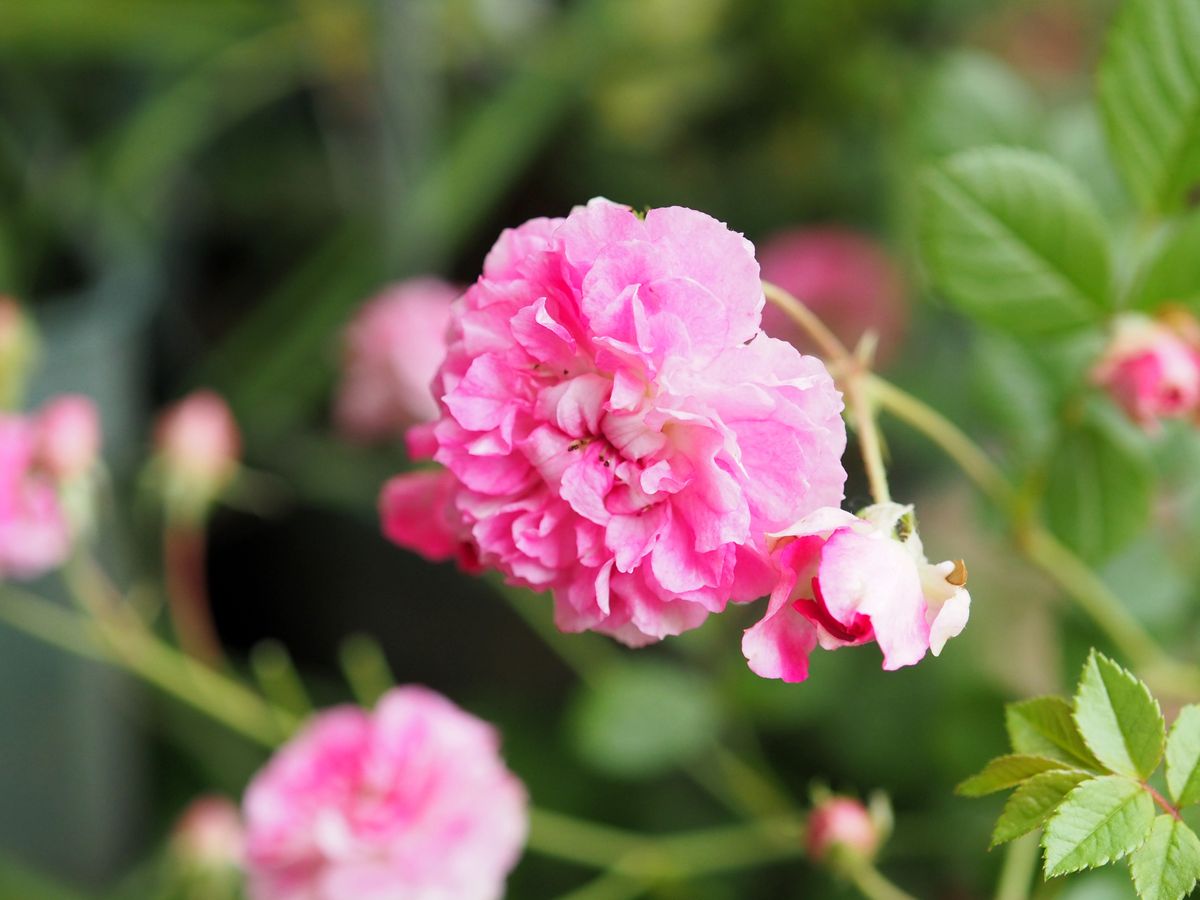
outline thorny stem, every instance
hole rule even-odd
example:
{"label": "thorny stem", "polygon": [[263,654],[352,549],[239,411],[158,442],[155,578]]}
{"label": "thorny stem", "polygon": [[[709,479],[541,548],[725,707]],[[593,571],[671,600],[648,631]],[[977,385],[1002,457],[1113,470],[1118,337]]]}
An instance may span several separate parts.
{"label": "thorny stem", "polygon": [[[1163,650],[1096,573],[1018,505],[1017,493],[1001,469],[967,434],[927,404],[874,374],[862,373],[867,393],[880,407],[916,429],[941,448],[1010,521],[1016,545],[1025,557],[1046,575],[1087,615],[1158,690],[1184,698],[1200,694],[1200,667],[1175,661]],[[833,369],[845,378],[846,367],[859,365],[846,354],[841,342],[826,345],[827,328],[795,298],[765,288],[767,296],[813,337],[823,349],[829,349]],[[855,392],[847,390],[847,398],[853,405],[858,401]]]}

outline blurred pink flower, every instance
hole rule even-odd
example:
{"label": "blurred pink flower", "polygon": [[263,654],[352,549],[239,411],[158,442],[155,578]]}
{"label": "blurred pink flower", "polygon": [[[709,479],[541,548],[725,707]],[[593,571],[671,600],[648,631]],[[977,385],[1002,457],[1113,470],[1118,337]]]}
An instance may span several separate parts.
{"label": "blurred pink flower", "polygon": [[492,728],[426,688],[410,686],[390,690],[372,713],[346,706],[321,713],[276,755],[249,785],[244,803],[247,833],[246,862],[250,897],[256,900],[392,900],[399,897],[427,900],[490,900],[502,896],[505,878],[518,859],[527,833],[527,798],[522,784],[505,766],[498,753],[498,737]]}
{"label": "blurred pink flower", "polygon": [[171,841],[172,853],[181,861],[196,868],[207,869],[240,868],[244,853],[244,833],[240,813],[236,804],[227,798],[219,795],[206,795],[194,800],[176,822]]}
{"label": "blurred pink flower", "polygon": [[241,450],[241,438],[237,424],[225,400],[214,391],[198,390],[188,395],[170,407],[159,417],[155,431],[156,448],[170,479],[188,487],[189,493],[210,496],[222,489],[237,470]]}
{"label": "blurred pink flower", "polygon": [[[482,564],[500,569],[511,583],[554,592],[558,627],[571,632],[595,628],[636,646],[695,627],[730,601],[749,601],[769,591],[773,582],[765,535],[821,506],[840,502],[845,476],[840,460],[845,444],[841,397],[821,362],[761,333],[759,325],[764,298],[751,244],[709,216],[684,208],[653,209],[642,218],[626,207],[598,198],[563,219],[537,219],[503,233],[485,261],[483,274],[456,307],[447,357],[436,382],[443,412],[436,426],[414,429],[409,447],[430,453],[454,475],[453,506],[461,520],[450,532],[469,534]],[[384,530],[405,545],[429,552],[413,535],[415,524],[386,519]],[[419,521],[440,521],[440,509]],[[448,541],[435,556],[451,555]]]}
{"label": "blurred pink flower", "polygon": [[879,829],[864,805],[856,799],[842,796],[833,796],[818,804],[808,816],[806,832],[806,849],[810,859],[818,863],[826,861],[835,849],[847,851],[862,859],[872,859],[881,841]]}
{"label": "blurred pink flower", "polygon": [[961,632],[969,616],[970,595],[965,588],[966,568],[956,562],[927,563],[919,537],[911,525],[911,508],[889,503],[869,507],[857,516],[836,508],[821,509],[772,536],[781,578],[771,595],[765,617],[745,632],[742,648],[752,670],[761,676],[795,682],[807,679],[809,655],[818,644],[828,650],[875,641],[883,652],[885,671],[917,663],[929,651],[938,656],[947,640]]}
{"label": "blurred pink flower", "polygon": [[[819,227],[782,232],[769,239],[758,253],[764,279],[790,292],[816,313],[847,346],[853,348],[866,330],[873,330],[879,338],[877,358],[883,364],[896,355],[902,343],[908,320],[905,280],[899,268],[879,243],[863,234],[841,227]],[[815,352],[815,346],[786,314],[770,304],[763,312],[763,330],[771,335],[792,342],[804,352]]]}
{"label": "blurred pink flower", "polygon": [[1134,313],[1122,314],[1116,318],[1110,343],[1092,371],[1093,380],[1108,391],[1115,402],[1136,422],[1148,431],[1158,430],[1160,418],[1195,418],[1200,410],[1200,352],[1195,336],[1200,327],[1188,313],[1171,309],[1165,317],[1157,319]]}
{"label": "blurred pink flower", "polygon": [[58,396],[44,406],[37,416],[38,447],[36,453],[38,464],[59,479],[72,479],[84,474],[95,465],[100,451],[101,431],[98,411],[90,398],[74,394]]}
{"label": "blurred pink flower", "polygon": [[351,438],[368,441],[401,436],[411,424],[435,420],[440,412],[430,386],[444,357],[452,302],[462,293],[459,288],[435,278],[418,278],[394,284],[363,306],[345,332],[342,381],[335,404],[335,417],[340,429]]}
{"label": "blurred pink flower", "polygon": [[35,577],[62,564],[69,553],[72,541],[71,527],[60,503],[57,483],[50,472],[37,466],[38,428],[33,419],[20,415],[0,414],[0,579]]}

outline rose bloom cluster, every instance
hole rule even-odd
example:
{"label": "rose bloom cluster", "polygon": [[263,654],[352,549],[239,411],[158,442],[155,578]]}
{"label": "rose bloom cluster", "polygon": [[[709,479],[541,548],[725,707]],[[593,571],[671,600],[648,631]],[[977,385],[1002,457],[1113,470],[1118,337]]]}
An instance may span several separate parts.
{"label": "rose bloom cluster", "polygon": [[81,523],[71,513],[69,497],[96,465],[101,441],[99,418],[92,401],[79,395],[62,395],[50,401],[40,411],[30,414],[0,414],[0,580],[33,578],[61,565],[68,556]]}
{"label": "rose bloom cluster", "polygon": [[1115,319],[1109,344],[1093,369],[1092,378],[1095,383],[1105,388],[1114,401],[1132,420],[1151,433],[1160,431],[1162,419],[1185,419],[1193,422],[1200,421],[1200,323],[1187,311],[1180,307],[1167,306],[1155,318],[1139,313],[1121,314]]}
{"label": "rose bloom cluster", "polygon": [[[435,559],[455,558],[468,568],[497,568],[512,584],[552,592],[558,627],[568,631],[596,630],[636,647],[688,630],[727,606],[773,595],[764,620],[748,633],[745,651],[760,675],[802,679],[810,650],[878,641],[889,669],[913,663],[963,627],[969,600],[948,565],[929,567],[911,533],[838,511],[844,487],[842,399],[822,361],[762,332],[763,290],[752,244],[709,216],[684,208],[650,209],[644,216],[600,198],[560,219],[536,219],[503,234],[486,259],[482,275],[454,306],[444,361],[433,382],[440,415],[408,432],[410,454],[441,465],[393,478],[380,496],[384,532],[396,542]],[[788,538],[812,557],[801,563]],[[813,516],[830,525],[813,531]]]}

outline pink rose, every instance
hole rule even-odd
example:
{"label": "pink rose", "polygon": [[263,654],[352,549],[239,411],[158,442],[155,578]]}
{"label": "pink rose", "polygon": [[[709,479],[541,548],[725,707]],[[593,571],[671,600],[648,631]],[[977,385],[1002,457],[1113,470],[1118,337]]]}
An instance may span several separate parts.
{"label": "pink rose", "polygon": [[861,859],[870,860],[875,854],[881,842],[880,829],[865,806],[856,799],[842,796],[832,796],[817,805],[808,817],[806,831],[806,849],[810,859],[819,863],[827,861],[831,853],[837,851],[848,852]]}
{"label": "pink rose", "polygon": [[38,444],[37,453],[38,464],[57,478],[67,480],[85,474],[97,461],[102,440],[98,410],[90,399],[81,395],[62,395],[49,402],[37,415]]}
{"label": "pink rose", "polygon": [[761,676],[795,682],[807,679],[809,655],[818,644],[826,650],[875,641],[883,652],[885,671],[917,663],[929,651],[938,656],[947,640],[961,632],[968,619],[970,598],[965,586],[966,572],[961,563],[947,562],[931,565],[925,558],[919,537],[911,525],[911,508],[888,503],[869,507],[858,516],[833,508],[819,510],[774,535],[774,555],[781,577],[770,597],[766,615],[743,635],[743,651],[752,670]]}
{"label": "pink rose", "polygon": [[[413,430],[409,447],[430,454],[450,472],[453,516],[440,507],[419,520],[427,529],[445,529],[438,556],[450,556],[454,542],[467,535],[481,564],[503,571],[510,583],[553,592],[558,626],[566,631],[599,630],[636,646],[696,627],[713,611],[766,594],[773,582],[765,535],[819,507],[840,502],[845,476],[840,460],[845,444],[841,397],[822,363],[759,331],[764,298],[751,244],[709,216],[684,208],[652,209],[644,216],[600,198],[562,219],[538,219],[504,232],[485,261],[483,274],[455,307],[446,359],[434,384],[442,414],[434,426]],[[415,536],[416,523],[386,520],[384,530],[406,546],[429,551]]]}
{"label": "pink rose", "polygon": [[1193,337],[1200,327],[1189,314],[1171,310],[1167,317],[1155,319],[1135,313],[1122,314],[1116,318],[1110,343],[1092,373],[1094,382],[1105,388],[1116,403],[1136,422],[1148,431],[1158,430],[1160,418],[1194,418],[1200,409],[1200,352]]}
{"label": "pink rose", "polygon": [[402,897],[417,900],[491,900],[502,896],[505,878],[519,857],[527,831],[527,799],[523,786],[502,763],[495,730],[428,689],[410,686],[392,689],[372,712],[348,706],[323,712],[274,756],[248,787],[244,802],[249,895],[255,900],[391,900]]}
{"label": "pink rose", "polygon": [[411,424],[435,420],[440,412],[430,386],[444,358],[452,302],[461,294],[461,290],[437,278],[420,278],[397,283],[363,306],[344,334],[343,374],[334,412],[339,428],[348,436],[364,442],[402,435]]}
{"label": "pink rose", "polygon": [[[56,469],[51,460],[42,459],[41,454],[45,449],[44,423],[40,418],[0,413],[0,579],[35,577],[61,565],[69,554],[73,539],[72,526],[60,499],[60,476],[67,474]],[[58,401],[54,401],[46,409],[51,412]]]}
{"label": "pink rose", "polygon": [[[853,348],[866,330],[874,330],[879,340],[877,357],[882,363],[893,357],[900,348],[907,325],[908,313],[905,282],[902,272],[880,244],[868,236],[839,226],[790,230],[772,237],[758,253],[764,279],[790,292],[815,312],[847,346]],[[816,350],[806,335],[778,307],[768,306],[763,315],[763,328],[768,334],[790,341],[806,353]]]}

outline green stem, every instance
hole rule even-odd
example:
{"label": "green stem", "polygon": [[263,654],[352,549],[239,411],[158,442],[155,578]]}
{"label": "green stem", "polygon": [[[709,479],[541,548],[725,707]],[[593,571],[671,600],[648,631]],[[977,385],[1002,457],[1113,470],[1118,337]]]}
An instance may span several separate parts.
{"label": "green stem", "polygon": [[994,900],[1028,900],[1031,886],[1040,851],[1038,835],[1034,832],[1010,843],[1007,848]]}
{"label": "green stem", "polygon": [[784,817],[659,837],[644,836],[611,827],[586,822],[558,813],[535,809],[531,813],[531,825],[528,846],[530,850],[562,860],[609,871],[650,883],[692,878],[702,875],[751,867],[801,855],[800,826],[794,817]]}
{"label": "green stem", "polygon": [[945,451],[991,500],[1005,512],[1010,512],[1015,501],[1015,493],[1002,470],[974,441],[948,419],[916,398],[877,376],[872,375],[867,378],[867,388],[880,407],[924,434]]}
{"label": "green stem", "polygon": [[84,592],[77,598],[87,615],[72,614],[51,601],[6,585],[0,592],[0,617],[14,627],[56,646],[121,667],[189,706],[251,740],[266,747],[276,747],[296,725],[291,713],[268,704],[239,682],[190,659],[146,629],[139,619],[129,614],[128,607],[113,605],[108,583],[89,558],[82,557],[68,565],[70,588]]}
{"label": "green stem", "polygon": [[887,879],[870,862],[847,867],[843,873],[867,900],[916,900],[912,896],[899,888]]}
{"label": "green stem", "polygon": [[579,888],[560,896],[557,900],[633,900],[646,892],[647,887],[641,880],[632,878],[619,871],[609,870]]}

